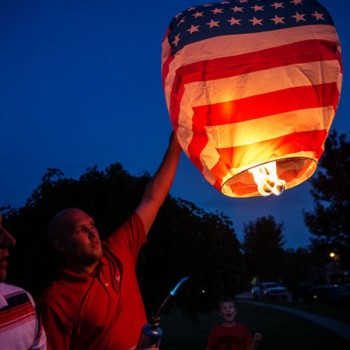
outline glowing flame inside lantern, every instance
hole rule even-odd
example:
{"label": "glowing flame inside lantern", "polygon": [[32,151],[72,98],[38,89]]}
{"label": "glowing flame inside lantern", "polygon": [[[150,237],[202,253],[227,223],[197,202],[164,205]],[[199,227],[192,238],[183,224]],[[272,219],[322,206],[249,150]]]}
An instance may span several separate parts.
{"label": "glowing flame inside lantern", "polygon": [[258,166],[257,166],[248,170],[252,174],[257,185],[259,193],[263,196],[267,196],[271,194],[280,195],[284,191],[286,182],[278,177],[276,169],[276,162],[274,161]]}

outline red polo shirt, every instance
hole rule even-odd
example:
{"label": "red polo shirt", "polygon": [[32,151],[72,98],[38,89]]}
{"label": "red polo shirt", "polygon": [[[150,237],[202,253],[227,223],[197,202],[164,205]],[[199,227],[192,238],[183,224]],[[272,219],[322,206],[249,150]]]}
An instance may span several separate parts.
{"label": "red polo shirt", "polygon": [[223,350],[227,349],[238,350],[243,350],[252,345],[253,339],[249,331],[245,325],[236,323],[238,324],[230,326],[224,326],[220,324],[215,325],[210,332],[207,343],[207,348],[210,348],[212,350]]}
{"label": "red polo shirt", "polygon": [[49,349],[63,350],[68,349],[102,349],[125,350],[132,349],[136,346],[142,327],[146,322],[146,318],[143,304],[136,277],[135,268],[139,250],[145,240],[145,232],[143,224],[138,215],[134,213],[131,218],[113,233],[103,245],[104,255],[101,260],[99,273],[93,276],[86,274],[79,274],[63,268],[58,278],[44,293],[40,298],[38,302],[48,340]]}

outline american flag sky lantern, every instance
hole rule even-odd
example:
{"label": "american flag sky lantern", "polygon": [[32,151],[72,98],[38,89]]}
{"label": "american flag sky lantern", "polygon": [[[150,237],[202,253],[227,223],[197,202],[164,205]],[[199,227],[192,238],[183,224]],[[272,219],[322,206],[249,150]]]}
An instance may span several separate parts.
{"label": "american flag sky lantern", "polygon": [[233,197],[247,197],[280,193],[301,183],[311,177],[324,150],[324,144],[336,111],[340,95],[342,76],[341,51],[337,33],[329,13],[317,0],[232,0],[190,7],[173,18],[162,43],[162,76],[166,102],[174,130],[185,153],[198,168],[209,183],[226,195]]}

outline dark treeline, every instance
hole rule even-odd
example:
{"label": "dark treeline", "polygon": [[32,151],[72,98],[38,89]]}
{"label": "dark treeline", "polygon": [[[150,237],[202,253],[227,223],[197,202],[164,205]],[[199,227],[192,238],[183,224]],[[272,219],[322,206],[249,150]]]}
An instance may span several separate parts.
{"label": "dark treeline", "polygon": [[[169,195],[163,205],[149,234],[147,243],[141,249],[137,269],[142,293],[148,313],[153,313],[181,278],[191,276],[176,296],[176,302],[184,312],[194,319],[199,312],[211,309],[220,295],[235,295],[249,288],[251,280],[255,277],[266,280],[279,280],[292,289],[309,280],[312,272],[330,263],[329,252],[335,251],[337,267],[350,270],[350,226],[349,222],[350,174],[350,145],[348,137],[334,132],[327,139],[325,151],[316,174],[311,178],[312,192],[315,202],[315,212],[304,213],[305,222],[313,236],[309,247],[295,250],[284,248],[283,223],[276,223],[272,216],[261,217],[245,225],[243,243],[238,241],[231,221],[223,214],[207,213],[192,203]],[[79,179],[66,178],[59,169],[49,169],[22,208],[0,208],[5,218],[4,224],[17,240],[17,246],[13,249],[9,266],[8,281],[28,289],[37,298],[55,277],[61,261],[48,240],[46,233],[48,223],[54,214],[67,207],[78,207],[94,217],[102,239],[106,237],[131,214],[138,204],[144,189],[151,176],[146,173],[139,177],[131,176],[118,162],[101,171],[96,167],[89,168]],[[169,303],[169,311],[174,303]]]}
{"label": "dark treeline", "polygon": [[339,134],[334,130],[326,140],[325,151],[320,160],[317,173],[310,180],[312,188],[311,193],[314,199],[315,207],[314,212],[304,212],[304,221],[312,234],[311,247],[313,252],[324,258],[329,255],[330,250],[335,252],[340,264],[346,269],[350,270],[350,171],[350,131],[346,134]]}
{"label": "dark treeline", "polygon": [[[206,213],[190,202],[168,196],[148,236],[148,241],[143,247],[140,253],[137,269],[145,304],[150,314],[155,310],[183,276],[191,276],[178,293],[176,301],[188,315],[196,315],[198,311],[210,308],[221,294],[235,295],[246,287],[247,282],[240,245],[235,234],[232,223],[223,215]],[[131,214],[138,204],[143,191],[150,178],[147,173],[140,177],[131,176],[120,164],[116,163],[101,171],[94,167],[89,169],[78,179],[65,178],[59,169],[49,169],[42,179],[41,183],[33,192],[23,207],[18,209],[8,208],[5,212],[5,225],[18,241],[12,252],[9,267],[8,281],[28,289],[37,298],[56,276],[60,263],[60,259],[48,240],[46,232],[48,223],[54,214],[67,207],[76,207],[85,211],[94,218],[102,240],[106,237]]]}

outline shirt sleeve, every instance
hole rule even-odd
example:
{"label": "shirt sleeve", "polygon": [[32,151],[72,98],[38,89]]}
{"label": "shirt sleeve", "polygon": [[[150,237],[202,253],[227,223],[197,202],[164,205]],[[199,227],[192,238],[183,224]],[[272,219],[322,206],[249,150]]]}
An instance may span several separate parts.
{"label": "shirt sleeve", "polygon": [[33,350],[46,350],[47,348],[47,341],[46,334],[41,321],[41,318],[37,317],[38,330],[32,346],[30,349]]}
{"label": "shirt sleeve", "polygon": [[211,330],[208,337],[206,347],[211,349],[213,350],[215,349],[216,337],[216,327],[214,326]]}
{"label": "shirt sleeve", "polygon": [[243,330],[243,339],[245,348],[246,348],[252,345],[253,341],[253,338],[251,334],[246,326],[242,326]]}
{"label": "shirt sleeve", "polygon": [[[42,306],[40,309],[40,315],[42,319],[43,324],[47,339],[47,350],[56,350],[69,349],[70,343],[70,337],[67,331],[63,326],[58,316],[50,308],[46,306]],[[43,349],[39,348],[34,347],[31,349]]]}
{"label": "shirt sleeve", "polygon": [[144,226],[142,221],[138,214],[134,212],[129,219],[128,219],[119,227],[111,234],[105,242],[105,246],[112,251],[114,255],[118,256],[126,250],[130,252],[132,256],[134,262],[136,263],[138,256],[139,251],[142,245],[146,239],[146,234]]}

